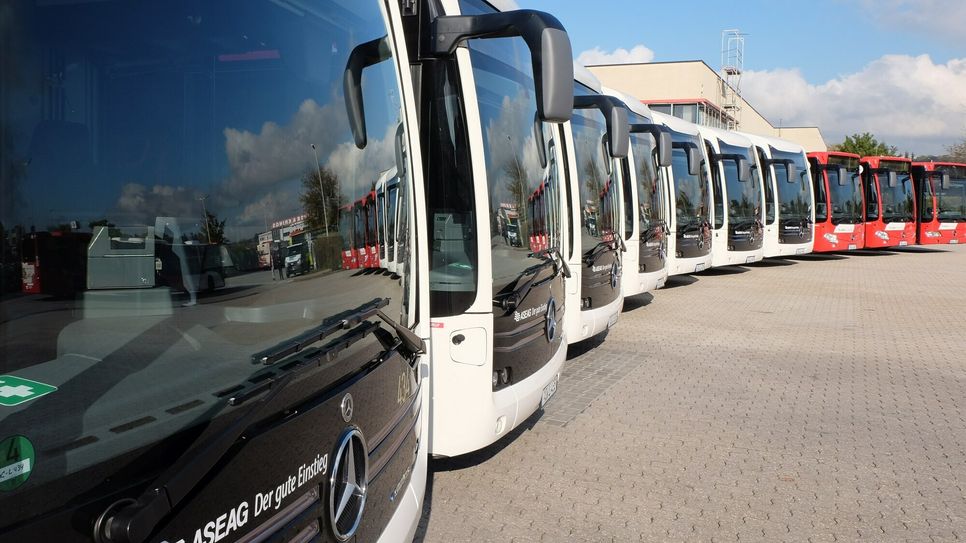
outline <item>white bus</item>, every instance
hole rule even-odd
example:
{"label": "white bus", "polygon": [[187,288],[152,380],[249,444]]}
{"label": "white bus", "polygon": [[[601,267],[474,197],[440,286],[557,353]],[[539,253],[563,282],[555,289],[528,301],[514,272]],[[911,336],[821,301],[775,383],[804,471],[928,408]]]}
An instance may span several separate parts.
{"label": "white bus", "polygon": [[694,273],[710,268],[712,261],[712,243],[711,226],[713,219],[711,177],[704,144],[696,125],[679,118],[653,111],[654,120],[662,123],[671,131],[672,143],[672,163],[668,170],[668,190],[670,209],[670,228],[668,248],[668,272],[670,276]]}
{"label": "white bus", "polygon": [[559,258],[565,225],[561,220],[562,190],[557,123],[566,122],[571,116],[573,68],[569,38],[556,18],[530,10],[500,12],[510,4],[477,0],[423,1],[406,22],[406,31],[420,48],[414,52],[413,72],[422,93],[419,116],[426,173],[429,249],[429,306],[432,322],[431,408],[430,453],[450,457],[480,449],[502,437],[541,407],[554,392],[566,354],[564,331],[566,263]]}
{"label": "white bus", "polygon": [[567,318],[565,324],[568,343],[572,344],[597,335],[616,324],[623,305],[621,286],[621,255],[626,249],[622,225],[623,191],[619,160],[626,158],[629,146],[627,108],[619,99],[603,94],[600,82],[584,67],[575,64],[574,111],[571,121],[563,130],[567,157],[571,159],[567,165],[570,236],[566,255],[572,275],[567,281]]}
{"label": "white bus", "polygon": [[380,268],[394,274],[397,270],[397,240],[400,234],[399,230],[402,223],[400,216],[401,209],[400,200],[404,194],[395,169],[391,168],[382,174],[376,182],[376,199],[379,263]]}
{"label": "white bus", "polygon": [[629,110],[630,146],[628,157],[620,161],[623,195],[622,223],[627,250],[623,255],[621,284],[624,298],[656,290],[665,284],[668,275],[667,260],[669,223],[668,210],[667,169],[671,163],[671,139],[669,130],[661,124],[654,123],[650,109],[638,99],[615,90],[604,87],[604,93],[622,100]]}
{"label": "white bus", "polygon": [[814,188],[811,182],[810,167],[803,147],[788,140],[743,133],[755,145],[759,163],[764,174],[765,218],[763,249],[765,258],[811,253],[814,245]]}
{"label": "white bus", "polygon": [[[282,541],[410,541],[421,513],[428,454],[422,377],[430,374],[423,344],[430,336],[426,232],[422,168],[415,99],[399,1],[305,2],[300,0],[164,2],[15,2],[3,4],[4,61],[24,77],[0,77],[0,122],[5,134],[0,170],[21,172],[17,179],[2,175],[2,194],[19,191],[22,205],[2,207],[0,222],[12,232],[72,221],[79,235],[97,236],[97,247],[66,263],[72,275],[91,280],[53,309],[37,294],[3,301],[3,313],[27,332],[16,341],[0,323],[0,474],[0,538],[4,541],[195,542]],[[397,278],[345,269],[280,282],[264,271],[228,278],[226,287],[203,293],[160,284],[167,273],[205,285],[185,262],[211,247],[222,264],[226,250],[248,251],[272,221],[316,212],[307,204],[308,180],[328,179],[341,205],[370,194],[379,173],[389,168],[413,197],[400,219],[406,226],[397,242],[406,258],[397,262]],[[176,229],[165,227],[170,216],[189,218]],[[168,264],[158,251],[172,251],[181,263]],[[106,268],[119,258],[131,260],[120,271]]]}
{"label": "white bus", "polygon": [[738,133],[700,125],[699,130],[704,140],[711,170],[713,205],[714,211],[712,251],[712,267],[746,264],[762,260],[764,253],[763,245],[764,209],[764,189],[756,152],[750,140]]}

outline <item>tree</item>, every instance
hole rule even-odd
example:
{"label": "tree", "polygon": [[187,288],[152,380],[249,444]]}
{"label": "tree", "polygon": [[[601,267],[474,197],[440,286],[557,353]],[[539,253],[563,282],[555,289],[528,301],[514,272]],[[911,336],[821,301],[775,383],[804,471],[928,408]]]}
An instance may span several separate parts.
{"label": "tree", "polygon": [[947,155],[948,160],[952,162],[959,162],[961,163],[966,162],[966,137],[965,137],[957,143],[955,143],[946,147]]}
{"label": "tree", "polygon": [[836,145],[830,146],[830,150],[852,153],[862,156],[890,156],[898,154],[898,148],[879,140],[870,133],[866,132],[862,134],[857,133],[850,136],[846,136],[843,142]]}
{"label": "tree", "polygon": [[[343,199],[339,187],[339,181],[337,175],[329,169],[324,168],[313,168],[301,177],[304,191],[299,197],[305,211],[309,227],[314,230],[324,230],[326,226],[335,224],[338,219],[339,208],[342,204]],[[325,194],[323,199],[322,189],[324,187]],[[323,212],[323,200],[326,204]],[[326,217],[329,225],[326,225]]]}
{"label": "tree", "polygon": [[205,222],[202,226],[202,231],[198,237],[200,240],[210,244],[225,244],[229,241],[225,238],[224,231],[226,220],[219,221],[216,215],[210,212],[206,212]]}

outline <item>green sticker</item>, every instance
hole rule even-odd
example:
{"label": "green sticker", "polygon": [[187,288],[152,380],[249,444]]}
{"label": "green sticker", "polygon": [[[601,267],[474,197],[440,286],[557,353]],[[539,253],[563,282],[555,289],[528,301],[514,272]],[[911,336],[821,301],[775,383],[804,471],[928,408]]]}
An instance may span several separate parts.
{"label": "green sticker", "polygon": [[12,407],[20,404],[43,396],[57,390],[57,387],[47,384],[31,380],[10,375],[0,375],[0,406]]}
{"label": "green sticker", "polygon": [[11,491],[23,485],[28,479],[35,465],[35,453],[33,445],[26,437],[17,435],[7,438],[0,442],[0,491]]}

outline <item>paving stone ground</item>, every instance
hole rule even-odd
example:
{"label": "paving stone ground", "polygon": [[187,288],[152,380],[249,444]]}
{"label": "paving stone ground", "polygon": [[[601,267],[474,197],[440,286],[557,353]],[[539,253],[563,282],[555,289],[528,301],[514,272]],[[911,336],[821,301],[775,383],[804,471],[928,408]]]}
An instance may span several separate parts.
{"label": "paving stone ground", "polygon": [[462,457],[432,461],[427,501],[416,540],[421,542],[498,541],[958,541],[966,538],[966,246],[787,259],[672,279],[668,288],[626,303],[619,324],[604,337],[571,347],[558,394],[547,407],[494,446]]}

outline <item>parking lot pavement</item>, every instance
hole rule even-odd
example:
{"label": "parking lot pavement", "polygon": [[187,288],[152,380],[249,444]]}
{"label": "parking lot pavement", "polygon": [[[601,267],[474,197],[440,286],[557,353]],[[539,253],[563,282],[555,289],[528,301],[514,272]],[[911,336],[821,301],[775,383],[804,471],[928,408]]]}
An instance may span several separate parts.
{"label": "parking lot pavement", "polygon": [[628,300],[618,325],[602,340],[572,347],[556,398],[540,413],[495,446],[464,457],[434,461],[418,541],[792,541],[954,541],[966,538],[966,246],[847,255],[807,256],[671,279],[669,287],[641,300]]}

